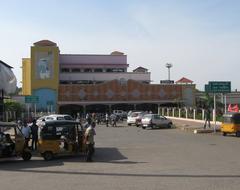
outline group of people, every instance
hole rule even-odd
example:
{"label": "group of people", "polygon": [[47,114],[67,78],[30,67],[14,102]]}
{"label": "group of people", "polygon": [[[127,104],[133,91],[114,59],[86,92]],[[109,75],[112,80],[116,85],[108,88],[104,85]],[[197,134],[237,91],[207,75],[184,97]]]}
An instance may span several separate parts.
{"label": "group of people", "polygon": [[38,124],[37,126],[36,121],[37,120],[33,119],[32,124],[29,126],[26,121],[23,122],[23,126],[21,128],[22,133],[25,139],[25,147],[29,147],[29,143],[30,139],[32,140],[31,143],[31,149],[33,150],[37,150],[38,134]]}

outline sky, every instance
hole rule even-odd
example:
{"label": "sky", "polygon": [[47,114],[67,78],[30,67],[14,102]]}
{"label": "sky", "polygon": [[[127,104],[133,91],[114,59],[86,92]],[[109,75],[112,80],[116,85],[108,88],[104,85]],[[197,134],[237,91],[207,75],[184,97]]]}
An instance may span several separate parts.
{"label": "sky", "polygon": [[130,71],[140,66],[147,68],[151,74],[152,83],[157,83],[168,78],[166,63],[172,63],[171,74],[171,79],[175,81],[183,77],[191,79],[196,85],[197,89],[203,90],[208,81],[231,81],[232,90],[240,89],[240,82],[239,78],[240,68],[240,0],[120,0],[43,0],[39,1],[21,0],[0,0],[0,60],[14,67],[13,71],[17,78],[19,88],[21,84],[21,72],[22,58],[30,57],[30,46],[35,42],[45,39],[53,41],[59,46],[61,53],[68,54],[109,54],[113,51],[123,51],[127,56]]}

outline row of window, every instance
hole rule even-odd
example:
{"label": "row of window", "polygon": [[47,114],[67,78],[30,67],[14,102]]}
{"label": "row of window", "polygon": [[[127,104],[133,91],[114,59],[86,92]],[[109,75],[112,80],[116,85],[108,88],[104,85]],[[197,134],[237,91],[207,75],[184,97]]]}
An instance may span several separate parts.
{"label": "row of window", "polygon": [[59,70],[63,73],[70,73],[70,72],[74,73],[78,73],[82,72],[86,73],[93,72],[126,72],[126,69],[122,68],[113,68],[103,69],[99,68],[93,69],[88,68],[84,69],[76,68],[62,68]]}
{"label": "row of window", "polygon": [[99,81],[85,80],[81,80],[77,81],[60,81],[60,84],[100,84],[104,82],[105,81]]}
{"label": "row of window", "polygon": [[[106,81],[100,81],[86,80],[71,81],[62,81],[64,80],[60,81],[60,84],[100,84],[104,82]],[[138,81],[144,84],[148,84],[151,82],[145,81]]]}

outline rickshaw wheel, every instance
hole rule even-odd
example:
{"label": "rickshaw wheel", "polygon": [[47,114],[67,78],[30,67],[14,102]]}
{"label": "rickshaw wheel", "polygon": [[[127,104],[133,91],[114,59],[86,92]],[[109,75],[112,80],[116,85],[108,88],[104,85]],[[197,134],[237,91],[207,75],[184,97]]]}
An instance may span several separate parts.
{"label": "rickshaw wheel", "polygon": [[236,133],[236,137],[240,137],[240,131],[237,131]]}
{"label": "rickshaw wheel", "polygon": [[223,132],[223,136],[226,136],[228,134],[225,132]]}
{"label": "rickshaw wheel", "polygon": [[25,161],[29,161],[31,159],[32,155],[30,152],[23,152],[22,155],[23,160]]}
{"label": "rickshaw wheel", "polygon": [[45,152],[43,153],[43,157],[45,161],[49,161],[53,159],[53,153],[50,151]]}

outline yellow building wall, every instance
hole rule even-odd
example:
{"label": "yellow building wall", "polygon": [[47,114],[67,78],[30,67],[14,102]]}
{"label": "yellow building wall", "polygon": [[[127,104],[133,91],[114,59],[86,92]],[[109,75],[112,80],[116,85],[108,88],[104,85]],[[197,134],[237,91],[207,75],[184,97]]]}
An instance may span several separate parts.
{"label": "yellow building wall", "polygon": [[[56,46],[32,46],[31,49],[31,63],[32,67],[31,78],[31,87],[32,91],[36,89],[45,88],[50,88],[56,90],[56,92],[58,92],[59,78],[59,48]],[[49,55],[50,53],[52,60],[48,62],[51,64],[51,67],[48,69],[51,70],[51,76],[49,79],[48,77],[44,78],[45,79],[39,77],[39,71],[40,73],[39,66],[39,61],[41,57],[41,55],[46,55],[48,54]]]}
{"label": "yellow building wall", "polygon": [[31,90],[32,92],[31,85],[31,59],[29,58],[23,58],[22,61],[22,95],[31,95]]}

